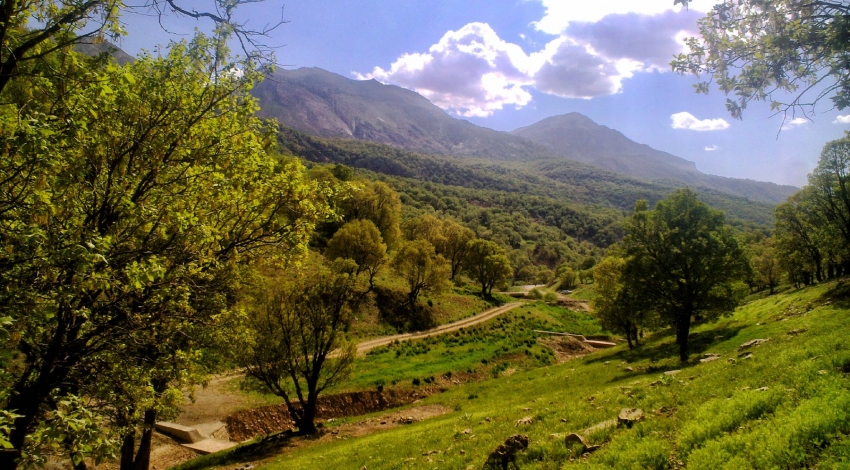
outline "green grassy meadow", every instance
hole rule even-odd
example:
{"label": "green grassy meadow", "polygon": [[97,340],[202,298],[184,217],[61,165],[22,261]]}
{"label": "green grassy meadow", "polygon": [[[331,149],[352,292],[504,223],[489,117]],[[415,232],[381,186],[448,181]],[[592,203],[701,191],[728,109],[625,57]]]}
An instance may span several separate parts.
{"label": "green grassy meadow", "polygon": [[[635,469],[674,468],[713,469],[812,468],[819,469],[850,468],[850,286],[846,279],[754,300],[718,322],[698,325],[691,333],[691,362],[679,364],[673,337],[665,330],[650,336],[640,348],[629,351],[624,345],[560,364],[533,367],[452,388],[413,405],[440,404],[452,411],[438,417],[355,438],[341,434],[329,442],[309,442],[263,462],[262,469],[385,469],[480,469],[490,451],[512,434],[528,434],[531,447],[517,458],[520,469],[599,468]],[[470,366],[507,345],[523,351],[517,331],[548,316],[565,324],[567,315],[543,304],[532,304],[465,334],[466,343],[451,335],[424,345],[427,352],[408,355],[409,348],[422,348],[423,344],[385,348],[361,361],[356,374],[365,382],[381,377],[405,380],[414,375],[438,374]],[[616,417],[622,408],[642,408],[645,419],[631,428],[612,427],[586,432],[588,428]],[[574,431],[584,435],[590,443],[603,445],[592,454],[578,455],[564,445],[563,436]],[[742,351],[738,347],[752,339],[770,340]],[[330,428],[364,419],[358,416],[330,424]],[[720,354],[720,359],[702,363],[707,353]],[[518,419],[531,417],[531,425],[517,425]],[[538,346],[526,346],[534,358]],[[681,370],[669,376],[664,371]]]}

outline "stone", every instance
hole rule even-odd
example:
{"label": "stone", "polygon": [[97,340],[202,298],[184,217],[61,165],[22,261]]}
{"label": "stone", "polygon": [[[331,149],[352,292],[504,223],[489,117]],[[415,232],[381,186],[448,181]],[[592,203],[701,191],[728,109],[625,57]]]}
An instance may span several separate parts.
{"label": "stone", "polygon": [[635,423],[643,419],[643,411],[640,409],[625,408],[620,411],[618,418],[618,422],[627,426],[627,427],[631,427]]}
{"label": "stone", "polygon": [[472,432],[472,430],[468,428],[462,431],[463,434],[471,434]]}
{"label": "stone", "polygon": [[807,329],[805,328],[799,328],[801,329],[796,329],[792,330],[787,333],[788,335],[795,336],[803,333],[807,331]]}
{"label": "stone", "polygon": [[765,338],[763,339],[754,339],[746,342],[742,344],[738,347],[738,350],[741,351],[747,349],[751,347],[760,345],[770,340],[768,339],[770,338]]}
{"label": "stone", "polygon": [[528,436],[518,434],[510,437],[502,444],[492,451],[485,462],[483,468],[493,470],[507,470],[510,464],[516,465],[516,454],[527,449],[529,445],[529,441]]}
{"label": "stone", "polygon": [[579,455],[585,453],[587,448],[587,444],[583,437],[575,433],[571,433],[566,436],[564,440],[565,446],[569,449],[576,444],[580,445],[581,449],[578,453]]}
{"label": "stone", "polygon": [[698,362],[702,363],[706,363],[710,362],[715,361],[721,358],[721,356],[717,355],[713,355],[711,356],[705,357],[699,360],[701,361]]}
{"label": "stone", "polygon": [[198,430],[193,427],[186,426],[171,422],[157,422],[155,425],[155,429],[159,432],[167,435],[183,443],[194,443],[199,442],[205,439]]}
{"label": "stone", "polygon": [[668,376],[673,376],[680,373],[682,371],[680,370],[671,370],[663,373],[663,375]]}
{"label": "stone", "polygon": [[518,427],[522,425],[528,425],[532,424],[533,420],[532,416],[528,416],[520,419],[516,421],[515,426],[516,427]]}
{"label": "stone", "polygon": [[634,369],[631,367],[625,367],[624,370],[626,372],[634,372]]}

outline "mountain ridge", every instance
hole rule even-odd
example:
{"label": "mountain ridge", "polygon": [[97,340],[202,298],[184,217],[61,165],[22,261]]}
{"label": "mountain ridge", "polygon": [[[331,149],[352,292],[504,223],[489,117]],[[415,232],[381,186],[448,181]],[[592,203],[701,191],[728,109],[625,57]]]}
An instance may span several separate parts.
{"label": "mountain ridge", "polygon": [[252,91],[260,101],[262,117],[275,118],[283,125],[322,138],[345,138],[381,143],[420,153],[445,155],[457,158],[476,158],[511,166],[555,159],[576,161],[645,180],[712,189],[772,204],[780,203],[800,188],[744,179],[723,177],[701,173],[693,162],[633,141],[618,131],[596,123],[586,116],[576,113],[553,116],[509,132],[496,131],[453,117],[414,91],[372,80],[353,80],[319,68],[302,68],[295,70],[279,70]]}

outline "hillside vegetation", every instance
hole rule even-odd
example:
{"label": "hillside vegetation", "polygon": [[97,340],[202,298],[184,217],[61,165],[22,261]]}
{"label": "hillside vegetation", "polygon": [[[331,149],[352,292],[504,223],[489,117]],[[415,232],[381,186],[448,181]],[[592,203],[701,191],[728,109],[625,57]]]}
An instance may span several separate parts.
{"label": "hillside vegetation", "polygon": [[[519,433],[529,435],[530,449],[517,455],[520,469],[591,468],[692,468],[696,469],[797,468],[845,468],[850,462],[850,346],[846,342],[846,326],[850,320],[850,283],[845,279],[752,301],[717,323],[699,325],[692,334],[693,349],[700,356],[685,365],[675,360],[674,336],[667,330],[652,335],[641,349],[629,350],[622,346],[578,359],[458,387],[424,400],[414,406],[443,405],[454,411],[432,419],[357,438],[343,436],[290,450],[258,467],[265,469],[308,469],[317,466],[345,469],[446,468],[480,468],[490,451],[509,436]],[[594,427],[617,417],[622,408],[640,408],[645,419],[632,426]],[[589,445],[602,445],[596,452],[582,454],[577,448],[565,446],[564,437],[573,431],[582,435]],[[223,456],[199,460],[183,468],[209,468]],[[393,374],[398,361],[383,366],[387,375]],[[756,338],[769,341],[747,347]],[[331,430],[343,423],[327,423]],[[526,417],[530,424],[517,424]]]}

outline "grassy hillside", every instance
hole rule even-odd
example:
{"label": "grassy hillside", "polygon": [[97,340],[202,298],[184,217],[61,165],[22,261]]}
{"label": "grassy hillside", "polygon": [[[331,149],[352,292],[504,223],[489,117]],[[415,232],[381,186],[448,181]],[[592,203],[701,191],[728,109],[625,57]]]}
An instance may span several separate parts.
{"label": "grassy hillside", "polygon": [[[530,437],[530,448],[519,456],[520,469],[591,468],[692,468],[696,469],[797,468],[848,468],[850,461],[850,346],[847,342],[847,326],[850,322],[850,283],[844,280],[754,300],[717,323],[699,325],[692,332],[693,361],[682,366],[675,358],[674,338],[666,331],[651,336],[641,348],[631,351],[622,346],[575,360],[456,387],[414,405],[443,405],[450,412],[433,418],[360,437],[337,436],[333,439],[303,444],[267,461],[261,468],[286,469],[338,468],[345,469],[448,468],[480,468],[490,451],[512,434],[523,433]],[[632,427],[591,427],[615,418],[622,408],[642,408],[645,419]],[[592,443],[603,446],[592,454],[578,455],[564,445],[565,434],[580,432]],[[406,366],[397,360],[381,366],[388,376]],[[744,343],[756,339],[769,339],[762,344],[743,349]],[[700,363],[707,353],[719,355],[719,359]],[[517,424],[522,418],[531,418],[531,424]],[[202,460],[192,466],[204,469]]]}

